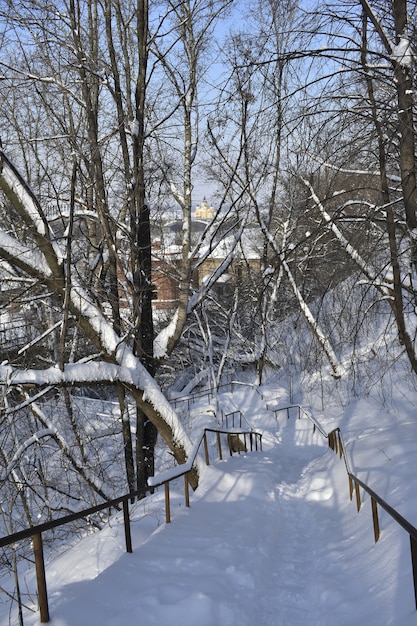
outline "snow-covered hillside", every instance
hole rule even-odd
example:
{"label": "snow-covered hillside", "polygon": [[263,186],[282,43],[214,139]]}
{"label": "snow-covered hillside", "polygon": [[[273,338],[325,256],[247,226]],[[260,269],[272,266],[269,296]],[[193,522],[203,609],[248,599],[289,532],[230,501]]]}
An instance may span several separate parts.
{"label": "snow-covered hillside", "polygon": [[[165,525],[163,493],[157,493],[132,508],[133,555],[124,552],[123,519],[115,517],[103,531],[86,537],[73,548],[46,565],[52,626],[123,626],[131,623],[146,626],[253,626],[349,626],[409,626],[417,624],[408,535],[385,514],[380,511],[381,539],[374,545],[370,501],[364,494],[360,513],[350,500],[344,464],[306,418],[299,420],[280,412],[277,419],[267,405],[288,405],[286,393],[276,382],[262,387],[263,398],[248,387],[236,387],[234,393],[221,394],[219,408],[227,412],[234,408],[242,410],[255,429],[263,432],[263,451],[237,455],[205,468],[198,490],[192,494],[190,509],[185,507],[181,481],[172,494],[172,524]],[[370,395],[366,400],[330,403],[321,411],[311,401],[309,408],[327,432],[338,425],[344,433],[349,458],[354,472],[413,523],[417,521],[415,458],[417,450],[417,422],[413,405],[417,397],[404,387],[398,387],[389,409],[378,397]],[[190,407],[193,414],[200,417],[208,412],[207,400],[202,399]],[[24,612],[25,626],[38,624],[39,614]],[[26,587],[34,589],[33,573],[31,569],[24,577]],[[0,625],[9,624],[9,614],[2,614]]]}

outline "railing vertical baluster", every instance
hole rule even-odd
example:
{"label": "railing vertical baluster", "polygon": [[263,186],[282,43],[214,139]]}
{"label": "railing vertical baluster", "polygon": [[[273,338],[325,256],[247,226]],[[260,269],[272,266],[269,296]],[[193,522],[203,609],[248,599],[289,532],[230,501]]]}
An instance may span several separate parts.
{"label": "railing vertical baluster", "polygon": [[372,514],[373,520],[374,532],[375,544],[378,540],[380,535],[379,521],[378,518],[377,503],[374,498],[371,498]]}
{"label": "railing vertical baluster", "polygon": [[165,492],[165,499],[166,519],[166,523],[170,523],[171,519],[170,510],[170,498],[169,485],[169,481],[164,482]]}
{"label": "railing vertical baluster", "polygon": [[343,447],[341,435],[340,429],[338,429],[338,437],[339,453],[341,459],[343,455]]}
{"label": "railing vertical baluster", "polygon": [[359,512],[361,507],[361,503],[359,486],[358,483],[355,482],[356,501],[357,507],[357,511]]}
{"label": "railing vertical baluster", "polygon": [[414,585],[415,604],[417,610],[417,541],[410,535],[411,558],[412,562],[413,581]]}
{"label": "railing vertical baluster", "polygon": [[328,433],[328,444],[331,449],[334,450],[334,435],[333,431]]}
{"label": "railing vertical baluster", "polygon": [[188,473],[187,473],[185,474],[184,475],[184,485],[185,497],[185,501],[186,507],[189,507],[190,506],[189,495],[189,486]]}
{"label": "railing vertical baluster", "polygon": [[204,432],[203,439],[204,448],[205,454],[205,459],[206,465],[210,465],[207,438],[206,432]]}
{"label": "railing vertical baluster", "polygon": [[131,554],[132,552],[131,530],[130,525],[129,508],[128,501],[124,499],[123,504],[124,525],[125,535],[126,551]]}
{"label": "railing vertical baluster", "polygon": [[217,432],[217,441],[219,457],[220,461],[223,459],[222,453],[221,440],[220,434],[221,433]]}
{"label": "railing vertical baluster", "polygon": [[353,480],[351,475],[349,474],[348,478],[349,480],[349,492],[351,502],[353,498],[353,488],[354,490],[353,484]]}
{"label": "railing vertical baluster", "polygon": [[40,615],[40,623],[46,623],[50,621],[49,613],[47,591],[44,560],[42,538],[41,533],[35,533],[32,538],[35,561],[36,577],[37,581],[38,599]]}

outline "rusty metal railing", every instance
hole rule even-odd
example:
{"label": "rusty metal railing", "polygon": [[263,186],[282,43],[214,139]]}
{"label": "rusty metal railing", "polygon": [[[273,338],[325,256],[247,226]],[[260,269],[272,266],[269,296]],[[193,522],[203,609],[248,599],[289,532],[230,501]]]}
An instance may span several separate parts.
{"label": "rusty metal railing", "polygon": [[299,405],[292,405],[283,407],[269,407],[274,413],[276,417],[280,411],[286,411],[289,420],[291,410],[296,409],[298,418],[307,417],[313,424],[313,430],[318,430],[322,436],[328,440],[328,445],[344,462],[349,483],[349,490],[350,500],[353,500],[354,493],[358,513],[361,507],[360,487],[371,497],[371,508],[375,543],[379,540],[380,534],[380,529],[378,513],[378,506],[385,510],[391,517],[398,524],[409,534],[411,553],[411,560],[414,588],[415,607],[417,611],[417,528],[414,526],[364,482],[352,473],[347,455],[340,428],[338,427],[327,433],[320,426],[313,416]]}
{"label": "rusty metal railing", "polygon": [[220,384],[214,388],[205,389],[193,392],[193,393],[182,396],[174,397],[170,398],[170,402],[175,408],[180,403],[186,402],[188,411],[190,409],[190,405],[200,399],[207,397],[209,401],[216,397],[216,393],[227,391],[228,389],[233,393],[235,387],[247,387],[253,390],[262,398],[264,398],[262,392],[258,385],[255,384],[237,381],[232,380],[228,382]]}
{"label": "rusty metal railing", "polygon": [[204,447],[204,454],[206,465],[210,464],[207,433],[215,433],[219,458],[223,460],[223,451],[221,441],[221,434],[226,435],[228,448],[231,457],[235,451],[239,454],[243,451],[262,450],[262,434],[257,432],[238,429],[233,430],[205,428],[200,438],[193,448],[192,454],[187,462],[164,474],[159,475],[148,481],[148,488],[135,491],[78,512],[35,526],[17,532],[4,537],[0,537],[0,548],[7,546],[28,538],[32,539],[34,555],[40,618],[40,623],[46,623],[50,621],[42,534],[47,531],[92,515],[102,510],[122,507],[124,520],[125,545],[128,553],[132,552],[131,532],[129,510],[129,500],[152,493],[156,487],[164,486],[165,492],[165,508],[166,522],[170,524],[171,518],[169,491],[169,485],[171,481],[184,475],[185,500],[186,506],[190,506],[188,474],[193,470],[200,447],[202,442]]}

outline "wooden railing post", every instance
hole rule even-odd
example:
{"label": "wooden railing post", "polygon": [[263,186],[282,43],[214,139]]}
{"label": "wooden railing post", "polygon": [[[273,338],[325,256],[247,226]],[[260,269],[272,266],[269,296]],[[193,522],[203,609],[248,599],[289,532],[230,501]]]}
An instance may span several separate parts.
{"label": "wooden railing post", "polygon": [[342,448],[340,434],[339,429],[336,429],[327,434],[328,440],[328,444],[331,449],[335,452],[340,454],[340,458],[342,455]]}
{"label": "wooden railing post", "polygon": [[333,431],[328,433],[328,444],[331,449],[334,450],[334,435]]}
{"label": "wooden railing post", "polygon": [[128,553],[132,553],[131,529],[130,524],[129,508],[128,501],[124,499],[123,504],[124,527],[125,535],[126,550]]}
{"label": "wooden railing post", "polygon": [[222,454],[221,439],[220,434],[221,433],[217,432],[217,443],[218,447],[219,459],[221,461],[223,459]]}
{"label": "wooden railing post", "polygon": [[185,473],[184,476],[184,483],[185,499],[185,503],[188,508],[190,506],[189,495],[189,486],[188,473]]}
{"label": "wooden railing post", "polygon": [[32,536],[35,561],[36,577],[37,581],[38,599],[40,615],[40,623],[46,623],[50,621],[49,613],[47,591],[45,572],[42,537],[40,532]]}
{"label": "wooden railing post", "polygon": [[204,449],[205,453],[205,457],[206,465],[210,465],[207,438],[206,432],[204,432],[203,439]]}
{"label": "wooden railing post", "polygon": [[417,610],[417,541],[410,535],[411,556],[412,564],[413,580],[414,586],[415,604]]}
{"label": "wooden railing post", "polygon": [[169,485],[169,481],[164,482],[165,492],[165,501],[166,519],[166,523],[170,523],[171,519],[170,512],[170,498]]}
{"label": "wooden railing post", "polygon": [[339,428],[337,432],[338,434],[339,455],[341,459],[343,455],[343,448],[341,434],[340,429]]}
{"label": "wooden railing post", "polygon": [[356,497],[357,511],[359,512],[361,507],[361,503],[359,486],[357,482],[355,480],[355,489]]}
{"label": "wooden railing post", "polygon": [[371,498],[372,514],[373,520],[374,532],[375,544],[378,540],[380,535],[379,520],[378,518],[377,503],[374,498]]}

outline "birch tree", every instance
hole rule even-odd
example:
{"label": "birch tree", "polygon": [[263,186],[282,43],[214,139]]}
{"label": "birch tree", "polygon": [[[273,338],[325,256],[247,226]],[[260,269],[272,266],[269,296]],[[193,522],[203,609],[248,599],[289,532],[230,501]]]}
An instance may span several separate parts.
{"label": "birch tree", "polygon": [[[102,362],[79,364],[79,369],[75,366],[68,365],[68,372],[55,368],[17,373],[12,366],[3,366],[1,379],[3,384],[20,384],[31,379],[42,385],[53,384],[54,380],[63,384],[76,382],[79,373],[79,382],[96,381],[110,382],[117,379],[129,388],[138,405],[152,422],[157,425],[158,430],[165,439],[179,462],[185,462],[189,444],[188,440],[174,413],[152,377],[129,346],[106,319],[95,302],[79,283],[73,280],[69,292],[69,309],[78,321],[80,327],[89,339],[114,367],[109,369]],[[24,180],[2,152],[1,161],[0,188],[17,213],[26,223],[29,229],[32,241],[27,243],[21,242],[6,232],[1,231],[0,256],[17,268],[46,285],[62,300],[65,294],[64,253],[56,241],[39,204]]]}
{"label": "birch tree", "polygon": [[[190,287],[191,261],[195,256],[190,237],[192,174],[198,141],[198,110],[197,89],[210,30],[229,3],[160,3],[149,6],[146,0],[128,1],[64,0],[46,5],[31,1],[0,9],[9,34],[1,63],[8,94],[12,92],[16,107],[8,108],[1,125],[3,143],[18,165],[16,169],[4,153],[4,170],[30,191],[30,203],[35,204],[48,244],[39,238],[26,210],[27,198],[16,200],[6,181],[3,186],[5,229],[15,243],[32,241],[44,251],[51,249],[58,255],[50,281],[4,251],[13,284],[30,284],[32,292],[36,286],[45,301],[56,303],[49,327],[42,319],[42,329],[35,339],[37,347],[55,333],[60,351],[55,358],[64,373],[66,365],[90,354],[94,360],[109,352],[102,344],[102,324],[93,331],[73,309],[72,290],[80,288],[105,325],[113,331],[116,343],[124,344],[154,377],[156,365],[153,352],[154,338],[152,312],[151,239],[152,204],[158,204],[158,194],[152,196],[155,180],[157,191],[163,178],[183,209],[183,257],[179,314],[173,317],[165,336],[171,338],[160,354],[166,356],[172,351],[192,310],[207,294],[208,288],[227,267],[227,261],[192,301]],[[129,489],[142,486],[153,471],[153,452],[157,429],[168,442],[171,436],[154,414],[131,387],[120,380],[118,392],[122,415],[123,445]],[[126,406],[125,389],[137,400],[136,455],[131,434],[131,415]],[[165,166],[173,153],[162,145],[170,131],[175,134],[175,166],[172,171]],[[163,109],[157,107],[167,76],[173,87],[173,99],[165,99]],[[182,113],[183,135],[177,135],[178,111]],[[24,215],[23,228],[13,223],[14,215]],[[27,349],[28,361],[17,360],[14,365],[32,367]],[[179,179],[184,183],[179,195],[174,192]],[[173,456],[185,459],[184,450]]]}
{"label": "birch tree", "polygon": [[[328,30],[329,47],[325,54],[334,60],[336,70],[357,86],[355,94],[340,81],[336,98],[330,97],[337,107],[344,122],[345,143],[344,156],[336,150],[326,156],[315,154],[314,158],[324,174],[331,173],[335,179],[349,176],[364,188],[361,202],[349,201],[346,189],[343,194],[346,201],[325,198],[309,181],[305,181],[315,205],[346,255],[359,267],[364,280],[375,289],[375,299],[382,297],[389,305],[395,321],[399,343],[404,347],[412,369],[416,373],[414,300],[416,187],[414,119],[414,82],[415,64],[410,33],[415,4],[395,0],[387,7],[381,3],[362,1],[351,4],[349,16],[340,14],[336,5],[328,5],[325,14],[335,28]],[[372,225],[374,239],[380,243],[373,251],[358,248],[358,240],[353,242],[350,224],[355,220]],[[340,65],[332,49],[341,51],[343,61]],[[349,140],[348,127],[357,132],[355,140]],[[326,211],[323,204],[333,205],[331,211]],[[368,187],[368,202],[365,198],[365,186]],[[349,45],[342,48],[343,41],[349,41]],[[338,218],[340,227],[334,222]]]}
{"label": "birch tree", "polygon": [[[3,251],[16,282],[26,280],[45,288],[64,305],[69,323],[60,324],[62,353],[60,359],[61,371],[69,360],[76,359],[94,346],[101,353],[102,328],[91,331],[90,324],[76,323],[71,302],[71,291],[75,285],[80,287],[107,327],[124,343],[137,359],[153,374],[153,339],[151,301],[149,205],[146,201],[147,170],[144,164],[145,138],[145,110],[148,44],[148,7],[145,1],[136,4],[70,0],[46,7],[35,2],[4,8],[3,16],[16,38],[9,50],[20,54],[2,60],[5,78],[14,95],[20,92],[22,101],[42,112],[38,117],[20,118],[17,108],[14,125],[2,124],[3,140],[24,165],[26,180],[3,154],[2,183],[5,196],[4,208],[13,207],[14,215],[24,216],[22,230],[13,229],[13,240],[32,240],[41,247],[40,257],[48,251],[48,261],[54,264],[48,281],[33,267],[20,267],[12,252]],[[142,483],[153,469],[152,452],[157,424],[144,409],[138,395],[137,446],[138,475]],[[134,489],[133,449],[123,390],[127,386],[119,385],[123,414],[124,447],[129,488]],[[83,337],[74,352],[68,349],[74,332]],[[47,215],[51,205],[58,237],[53,231]],[[26,183],[43,190],[37,200]],[[17,197],[14,189],[19,186],[30,194],[21,198]],[[26,49],[23,33],[33,44],[33,54]],[[44,161],[43,155],[50,153],[56,157],[52,168],[50,159]],[[36,208],[35,224],[31,220],[34,216],[27,208],[28,203]],[[37,229],[41,221],[44,226],[40,236]],[[59,237],[66,243],[63,247],[56,242]],[[50,183],[45,193],[44,179]]]}
{"label": "birch tree", "polygon": [[289,287],[295,305],[300,310],[327,358],[334,376],[341,377],[343,369],[327,334],[321,327],[294,276],[295,259],[291,249],[296,249],[295,228],[289,227],[290,213],[284,194],[286,171],[290,158],[291,138],[296,122],[287,111],[291,106],[291,93],[297,93],[300,88],[297,73],[302,68],[293,49],[301,42],[293,40],[292,31],[297,29],[298,19],[296,4],[289,2],[267,2],[252,9],[251,32],[242,30],[235,34],[228,49],[228,65],[231,69],[230,77],[224,89],[224,120],[210,119],[208,129],[210,140],[217,153],[216,172],[219,178],[229,182],[235,194],[241,194],[252,213],[252,220],[256,220],[264,243],[261,275],[256,288],[257,298],[256,318],[261,330],[255,339],[260,381],[263,366],[268,354],[267,328],[279,317],[276,304],[278,291]]}
{"label": "birch tree", "polygon": [[[165,354],[170,354],[178,342],[193,306],[190,302],[192,266],[197,250],[193,250],[192,231],[192,207],[194,172],[199,145],[200,117],[203,105],[198,99],[206,64],[210,64],[210,44],[214,26],[231,5],[231,0],[201,1],[187,0],[181,3],[167,2],[166,36],[153,39],[151,50],[163,68],[163,81],[166,86],[164,93],[164,102],[176,102],[175,113],[166,126],[159,131],[158,142],[159,151],[163,165],[163,175],[170,194],[180,208],[182,225],[181,260],[178,282],[179,286],[179,299],[174,323],[165,332]],[[175,124],[179,131],[172,132],[172,124]]]}

